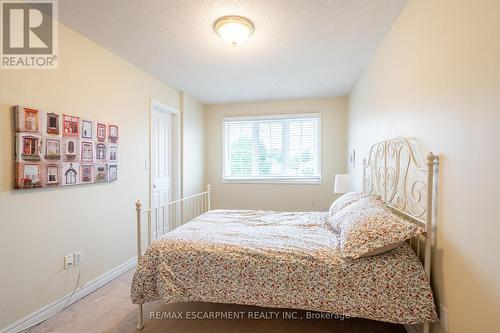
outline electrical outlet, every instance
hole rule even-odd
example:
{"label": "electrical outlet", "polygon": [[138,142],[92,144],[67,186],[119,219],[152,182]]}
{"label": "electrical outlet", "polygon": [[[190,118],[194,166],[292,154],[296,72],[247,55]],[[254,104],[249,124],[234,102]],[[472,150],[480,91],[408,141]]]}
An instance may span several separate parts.
{"label": "electrical outlet", "polygon": [[64,257],[64,269],[68,269],[74,266],[74,255],[72,252]]}
{"label": "electrical outlet", "polygon": [[448,331],[448,311],[446,307],[442,304],[440,304],[439,312],[440,322],[441,326],[443,327],[445,331]]}
{"label": "electrical outlet", "polygon": [[82,251],[77,251],[79,252],[75,252],[73,256],[74,258],[74,266],[77,266],[82,264],[83,260],[83,255]]}

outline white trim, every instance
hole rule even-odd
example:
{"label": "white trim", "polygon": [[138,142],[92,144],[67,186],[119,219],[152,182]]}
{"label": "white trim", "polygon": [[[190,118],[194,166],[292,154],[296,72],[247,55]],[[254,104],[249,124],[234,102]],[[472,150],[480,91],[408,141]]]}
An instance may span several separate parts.
{"label": "white trim", "polygon": [[294,119],[309,118],[316,117],[320,118],[321,117],[320,113],[316,112],[310,112],[312,113],[290,114],[276,114],[272,115],[250,116],[237,116],[223,117],[223,122],[226,121],[249,121],[253,120],[286,119]]}
{"label": "white trim", "polygon": [[[60,312],[66,304],[71,294],[69,294],[41,308],[10,325],[0,330],[0,333],[16,333],[25,330],[50,318]],[[90,294],[128,271],[137,265],[137,258],[134,257],[119,266],[89,282],[77,290],[68,304],[68,306],[74,303]]]}
{"label": "white trim", "polygon": [[180,113],[179,109],[176,108],[165,104],[158,101],[159,100],[151,99],[151,109],[156,109],[161,111],[165,111],[176,115],[180,114]]}
{"label": "white trim", "polygon": [[173,130],[174,146],[172,166],[173,166],[172,189],[172,199],[177,199],[181,197],[181,171],[182,173],[181,154],[182,150],[181,145],[181,113],[179,109],[162,103],[155,99],[151,98],[150,102],[149,125],[150,130],[149,137],[149,164],[150,168],[149,173],[149,207],[152,208],[153,176],[151,171],[152,167],[152,137],[153,133],[152,128],[152,113],[156,110],[162,112],[166,112],[171,114],[173,119]]}
{"label": "white trim", "polygon": [[281,178],[250,178],[252,177],[244,178],[226,178],[222,180],[222,183],[226,183],[231,184],[231,183],[238,184],[236,183],[243,184],[291,184],[314,185],[321,185],[321,175],[320,177],[308,178],[299,178],[295,179],[294,177],[279,179]]}

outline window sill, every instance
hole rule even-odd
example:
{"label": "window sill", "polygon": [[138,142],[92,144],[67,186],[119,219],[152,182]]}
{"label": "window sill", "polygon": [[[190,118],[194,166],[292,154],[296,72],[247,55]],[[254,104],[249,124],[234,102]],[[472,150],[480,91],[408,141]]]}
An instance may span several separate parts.
{"label": "window sill", "polygon": [[304,185],[321,185],[321,178],[317,179],[223,179],[221,183],[232,184],[281,184]]}

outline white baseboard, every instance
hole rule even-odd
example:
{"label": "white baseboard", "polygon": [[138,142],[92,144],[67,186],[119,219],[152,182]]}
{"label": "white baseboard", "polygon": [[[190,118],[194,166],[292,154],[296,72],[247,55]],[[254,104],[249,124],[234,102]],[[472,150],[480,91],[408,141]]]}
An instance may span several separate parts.
{"label": "white baseboard", "polygon": [[[62,310],[71,295],[71,293],[39,309],[16,322],[0,330],[0,333],[17,333],[37,324],[53,316]],[[97,278],[93,280],[76,290],[74,295],[68,305],[72,304],[110,282],[136,266],[137,262],[137,258],[133,258]]]}

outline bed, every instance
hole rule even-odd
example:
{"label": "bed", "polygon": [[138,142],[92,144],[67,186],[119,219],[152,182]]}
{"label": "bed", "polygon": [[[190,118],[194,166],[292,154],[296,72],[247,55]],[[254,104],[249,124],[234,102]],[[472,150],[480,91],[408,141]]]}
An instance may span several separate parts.
{"label": "bed", "polygon": [[[210,186],[205,192],[150,209],[142,210],[140,203],[136,204],[137,214],[138,256],[140,260],[131,287],[131,301],[139,306],[138,329],[144,327],[142,304],[160,299],[170,303],[196,301],[240,304],[327,312],[388,322],[406,324],[424,323],[424,331],[428,331],[428,323],[436,321],[437,316],[429,280],[432,225],[434,214],[434,172],[437,165],[437,156],[429,154],[423,167],[416,153],[415,145],[405,138],[398,138],[379,143],[371,147],[368,157],[364,162],[363,180],[365,192],[377,195],[390,210],[405,220],[425,228],[425,233],[381,254],[353,259],[344,257],[339,249],[339,234],[330,226],[327,212],[279,212],[255,210],[210,210]],[[147,222],[147,250],[142,253],[142,219],[145,215]]]}

